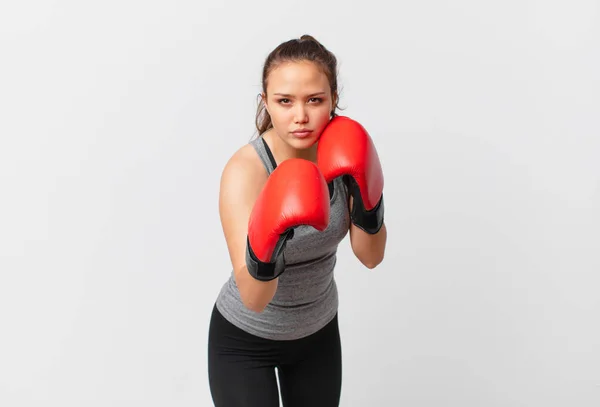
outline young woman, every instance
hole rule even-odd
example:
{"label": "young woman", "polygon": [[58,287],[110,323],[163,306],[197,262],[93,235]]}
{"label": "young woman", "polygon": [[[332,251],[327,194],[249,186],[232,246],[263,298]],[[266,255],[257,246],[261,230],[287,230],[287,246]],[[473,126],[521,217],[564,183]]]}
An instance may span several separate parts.
{"label": "young woman", "polygon": [[386,229],[383,219],[383,176],[378,156],[370,137],[361,125],[349,118],[335,115],[338,104],[336,57],[313,37],[306,35],[281,44],[268,55],[263,69],[261,98],[256,123],[259,136],[235,152],[222,171],[219,202],[220,216],[233,270],[219,294],[213,309],[209,330],[208,357],[209,381],[213,401],[217,407],[275,407],[279,405],[279,393],[275,374],[277,369],[282,401],[286,407],[331,407],[339,405],[342,377],[342,355],[337,316],[338,298],[334,272],[338,244],[349,233],[353,253],[368,268],[373,269],[383,260],[386,241]]}

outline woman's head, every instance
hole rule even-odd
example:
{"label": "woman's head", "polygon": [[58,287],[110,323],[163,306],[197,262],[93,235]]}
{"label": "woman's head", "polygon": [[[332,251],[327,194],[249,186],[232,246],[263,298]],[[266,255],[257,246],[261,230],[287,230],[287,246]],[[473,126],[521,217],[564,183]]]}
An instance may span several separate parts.
{"label": "woman's head", "polygon": [[[338,105],[337,58],[314,38],[305,34],[300,39],[295,39],[282,43],[269,54],[264,64],[262,78],[262,89],[256,119],[256,125],[259,135],[273,128],[282,139],[297,148],[307,148],[315,142],[337,109]],[[293,132],[299,129],[309,129],[311,133],[304,136]]]}

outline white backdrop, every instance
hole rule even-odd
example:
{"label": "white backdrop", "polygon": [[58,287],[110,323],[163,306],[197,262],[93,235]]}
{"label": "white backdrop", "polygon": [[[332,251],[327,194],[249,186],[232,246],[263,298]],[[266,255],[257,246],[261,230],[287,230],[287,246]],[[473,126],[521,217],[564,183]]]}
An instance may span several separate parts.
{"label": "white backdrop", "polygon": [[342,406],[598,406],[600,402],[600,111],[600,6],[598,1],[423,1],[419,2],[227,1],[85,1],[4,1],[0,9],[0,405],[8,407],[211,406],[206,363],[207,330],[212,304],[231,270],[218,216],[218,185],[223,164],[252,134],[263,59],[279,43],[307,33],[322,41],[339,58],[342,113],[360,121],[370,131],[384,164],[388,245],[385,262],[371,272],[353,258],[346,239],[340,247],[336,275],[340,292],[340,319],[344,360]]}

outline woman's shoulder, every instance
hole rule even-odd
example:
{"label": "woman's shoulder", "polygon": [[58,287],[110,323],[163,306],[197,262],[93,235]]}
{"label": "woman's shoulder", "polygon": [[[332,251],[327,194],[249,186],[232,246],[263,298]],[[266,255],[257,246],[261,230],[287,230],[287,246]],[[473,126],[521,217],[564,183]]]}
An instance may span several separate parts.
{"label": "woman's shoulder", "polygon": [[263,183],[267,178],[267,174],[260,158],[255,148],[252,143],[247,143],[236,150],[228,160],[223,170],[222,178],[227,180],[234,179],[239,182]]}

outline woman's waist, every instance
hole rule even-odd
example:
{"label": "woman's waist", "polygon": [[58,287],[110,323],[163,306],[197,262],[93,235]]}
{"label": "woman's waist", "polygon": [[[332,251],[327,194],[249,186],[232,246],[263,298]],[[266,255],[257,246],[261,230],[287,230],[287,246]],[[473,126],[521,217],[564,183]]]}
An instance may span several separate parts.
{"label": "woman's waist", "polygon": [[326,275],[309,277],[305,276],[305,281],[300,280],[295,276],[288,276],[284,279],[282,274],[279,279],[276,293],[270,303],[271,305],[285,307],[300,307],[326,300],[328,296],[334,295],[335,287],[335,281],[332,272]]}
{"label": "woman's waist", "polygon": [[315,332],[328,322],[337,311],[338,303],[337,287],[333,279],[325,291],[311,298],[299,296],[274,298],[265,308],[262,312],[258,313],[248,310],[242,303],[238,292],[230,289],[223,290],[217,300],[217,305],[224,315],[235,325],[252,334],[265,338],[286,340],[299,338]]}

